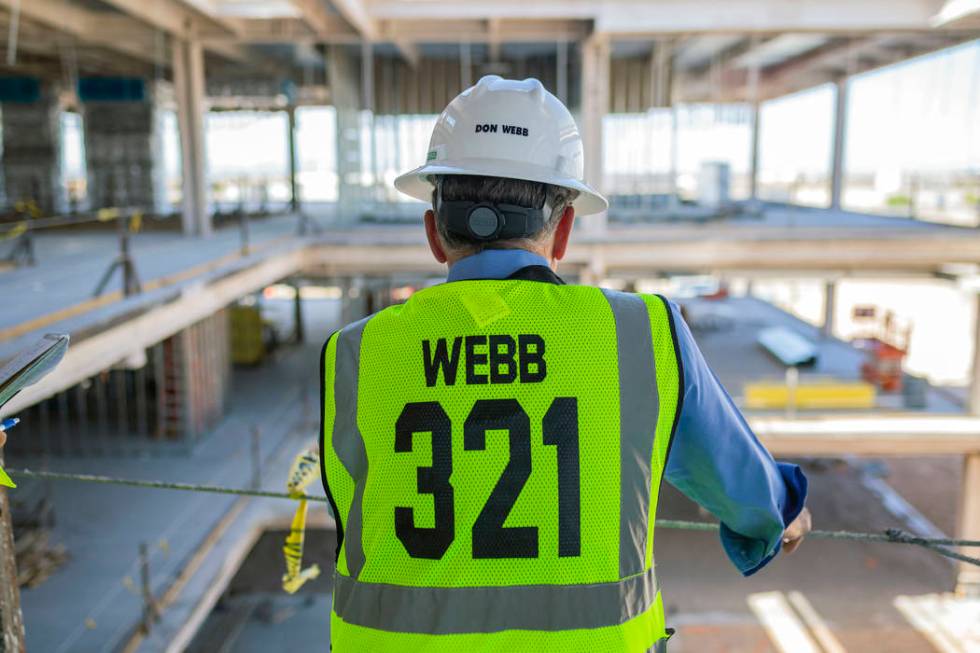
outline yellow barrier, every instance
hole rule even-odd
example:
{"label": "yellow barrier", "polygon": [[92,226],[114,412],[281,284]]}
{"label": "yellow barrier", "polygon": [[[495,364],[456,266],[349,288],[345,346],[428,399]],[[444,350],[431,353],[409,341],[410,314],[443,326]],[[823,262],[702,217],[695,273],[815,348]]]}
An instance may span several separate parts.
{"label": "yellow barrier", "polygon": [[792,391],[785,382],[776,382],[768,381],[748,383],[745,387],[745,407],[752,409],[782,409],[791,405],[801,409],[849,409],[872,408],[876,406],[876,390],[873,385],[859,381],[809,380],[798,385]]}
{"label": "yellow barrier", "polygon": [[111,207],[109,208],[104,208],[97,210],[96,217],[98,221],[103,222],[115,219],[120,216],[120,212],[118,208]]}

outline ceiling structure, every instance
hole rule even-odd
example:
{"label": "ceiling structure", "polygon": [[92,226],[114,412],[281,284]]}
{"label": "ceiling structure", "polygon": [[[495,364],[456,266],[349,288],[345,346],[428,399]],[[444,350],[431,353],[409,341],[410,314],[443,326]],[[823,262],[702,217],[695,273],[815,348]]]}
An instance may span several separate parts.
{"label": "ceiling structure", "polygon": [[[263,0],[0,0],[0,74],[25,74],[64,80],[87,74],[120,74],[164,78],[169,75],[174,39],[199,40],[206,50],[208,77],[274,82],[287,79],[299,85],[325,85],[323,58],[328,45],[347,45],[359,55],[367,42],[375,58],[391,60],[420,77],[428,76],[432,60],[452,61],[462,82],[486,72],[514,72],[513,62],[528,58],[568,61],[586,41],[610,43],[611,75],[610,92],[615,96],[623,83],[644,88],[614,111],[673,101],[720,101],[765,99],[980,37],[980,0],[725,0],[609,0],[601,3],[588,0]],[[669,76],[669,94],[655,92],[656,76]]]}

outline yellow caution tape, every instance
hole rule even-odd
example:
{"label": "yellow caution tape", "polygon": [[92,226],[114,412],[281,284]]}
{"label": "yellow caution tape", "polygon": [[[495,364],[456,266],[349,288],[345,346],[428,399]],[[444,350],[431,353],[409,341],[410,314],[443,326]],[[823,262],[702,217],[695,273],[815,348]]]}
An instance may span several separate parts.
{"label": "yellow caution tape", "polygon": [[307,510],[307,500],[303,498],[305,489],[319,474],[319,454],[312,448],[297,456],[292,465],[287,482],[287,491],[291,496],[300,500],[283,548],[287,570],[282,579],[283,589],[290,594],[294,593],[308,581],[317,578],[321,572],[316,564],[302,570],[302,560]]}
{"label": "yellow caution tape", "polygon": [[27,214],[33,218],[39,218],[42,214],[40,209],[36,202],[33,200],[22,200],[15,202],[14,206],[15,212]]}
{"label": "yellow caution tape", "polygon": [[16,488],[17,486],[2,468],[0,466],[0,486],[4,486],[12,488]]}
{"label": "yellow caution tape", "polygon": [[137,211],[133,213],[130,217],[129,226],[129,231],[134,234],[139,232],[141,228],[143,216],[142,212]]}
{"label": "yellow caution tape", "polygon": [[96,216],[98,221],[103,222],[118,218],[120,214],[119,208],[105,208],[97,210]]}
{"label": "yellow caution tape", "polygon": [[23,221],[18,223],[8,231],[1,236],[0,237],[0,241],[2,241],[14,239],[22,235],[27,231],[28,225],[26,221]]}

